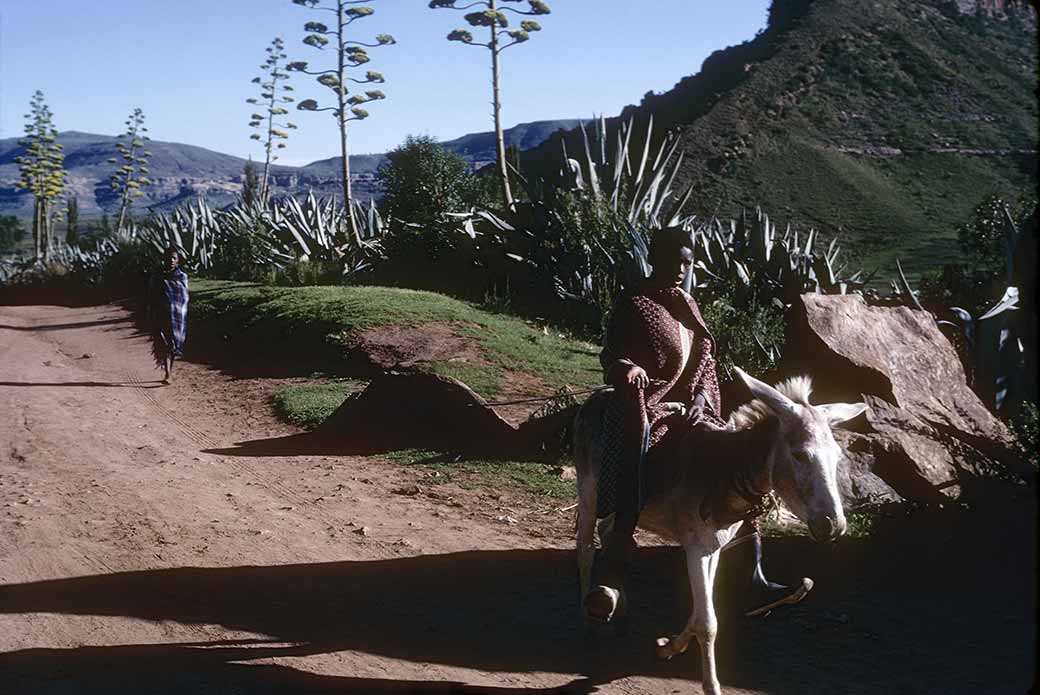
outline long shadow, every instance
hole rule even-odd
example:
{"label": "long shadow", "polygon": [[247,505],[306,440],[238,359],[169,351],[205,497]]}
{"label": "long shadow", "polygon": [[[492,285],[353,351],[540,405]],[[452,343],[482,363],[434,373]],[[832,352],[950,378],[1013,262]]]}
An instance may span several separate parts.
{"label": "long shadow", "polygon": [[[5,692],[34,693],[46,692],[54,695],[107,694],[138,695],[145,693],[191,693],[195,694],[256,693],[303,695],[333,693],[345,695],[392,694],[443,695],[584,695],[599,690],[588,679],[580,678],[556,687],[537,688],[478,686],[457,682],[385,679],[315,674],[283,665],[241,663],[264,658],[299,656],[295,647],[263,646],[271,640],[247,640],[239,642],[212,642],[21,650],[0,655],[0,672],[5,673]],[[41,683],[43,674],[48,674],[45,686]]]}
{"label": "long shadow", "polygon": [[120,318],[102,319],[92,321],[63,323],[32,326],[17,326],[6,324],[0,324],[0,329],[30,332],[68,330],[126,323],[130,323],[131,319],[127,317],[118,317]]}
{"label": "long shadow", "polygon": [[0,287],[0,305],[17,306],[37,306],[44,305],[77,308],[104,305],[121,298],[143,294],[144,287],[143,280],[139,283],[129,283],[116,287],[86,287],[77,283],[64,283],[60,282],[41,285],[13,285]]}
{"label": "long shadow", "polygon": [[385,437],[370,439],[356,435],[341,438],[325,432],[316,431],[282,436],[235,442],[232,446],[203,449],[202,452],[216,455],[251,458],[289,457],[294,456],[372,456],[402,451],[417,450],[437,452],[433,458],[451,460],[470,459],[483,461],[498,460],[517,462],[543,463],[548,459],[544,452],[532,451],[522,447],[510,446],[506,443],[494,448],[483,448],[467,451],[463,439],[459,438],[454,444],[446,444],[443,438],[429,441],[415,438],[401,439],[393,443],[387,442]]}
{"label": "long shadow", "polygon": [[[647,634],[640,650],[625,642],[609,646],[604,658],[584,659],[580,632],[576,628],[577,606],[573,556],[567,551],[477,551],[378,561],[221,568],[183,568],[99,575],[0,587],[0,613],[43,612],[82,615],[117,616],[218,625],[265,635],[290,647],[260,644],[217,646],[198,651],[190,647],[162,647],[163,669],[181,667],[184,678],[242,677],[230,662],[280,656],[301,656],[351,650],[425,663],[432,662],[491,671],[596,672],[595,683],[635,673],[656,671]],[[29,687],[46,681],[57,657],[75,683],[101,679],[99,690],[122,668],[121,661],[133,662],[145,648],[103,647],[96,650],[28,650],[0,655],[0,672],[17,675]],[[657,571],[675,560],[668,551],[652,549],[640,554]],[[689,660],[671,673],[693,675],[694,660]],[[447,690],[413,684],[415,692],[453,692]],[[653,602],[640,601],[641,610],[653,615]],[[355,683],[329,681],[349,692]],[[499,692],[554,692],[539,690],[503,690]]]}
{"label": "long shadow", "polygon": [[101,382],[93,381],[71,382],[30,382],[0,381],[0,387],[99,387],[122,388],[162,388],[162,383],[158,382],[154,383],[150,382],[135,383],[121,382]]}
{"label": "long shadow", "polygon": [[367,455],[384,453],[388,451],[358,443],[347,442],[329,437],[319,433],[310,432],[291,435],[235,442],[234,446],[204,449],[204,453],[228,456],[255,458],[297,456],[342,455]]}
{"label": "long shadow", "polygon": [[[561,550],[476,551],[372,561],[219,568],[187,567],[92,576],[0,586],[0,614],[36,612],[127,617],[223,626],[266,636],[280,644],[220,645],[203,650],[174,646],[12,652],[0,657],[0,671],[17,676],[34,693],[51,680],[56,658],[72,681],[93,684],[106,693],[126,663],[134,674],[143,650],[155,649],[163,677],[169,665],[179,679],[220,680],[249,685],[256,676],[229,662],[273,656],[302,656],[350,650],[422,663],[438,663],[495,672],[534,671],[588,675],[584,688],[634,674],[699,680],[697,650],[663,665],[652,657],[652,638],[675,631],[686,619],[672,581],[682,564],[677,548],[643,548],[636,554],[630,586],[634,630],[627,636],[605,640],[599,651],[586,651],[578,629],[574,554]],[[1025,692],[1033,675],[1035,585],[1014,576],[994,595],[992,572],[1008,573],[988,562],[975,573],[951,573],[930,554],[907,544],[873,550],[852,539],[823,552],[802,538],[772,540],[766,550],[771,576],[783,580],[804,573],[818,580],[809,600],[761,623],[738,618],[740,576],[726,569],[740,565],[726,557],[719,575],[720,633],[717,647],[720,675],[725,684],[777,693],[961,692],[965,687],[988,692]],[[271,678],[302,678],[301,685],[320,691],[328,684],[354,693],[383,684],[302,676],[272,667]],[[411,692],[442,692],[419,682]]]}

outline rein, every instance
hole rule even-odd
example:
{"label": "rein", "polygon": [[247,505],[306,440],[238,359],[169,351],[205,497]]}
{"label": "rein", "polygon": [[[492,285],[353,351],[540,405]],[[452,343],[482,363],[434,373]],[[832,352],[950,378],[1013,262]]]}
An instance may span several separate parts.
{"label": "rein", "polygon": [[[484,405],[492,407],[523,404],[548,401],[566,397],[606,391],[613,391],[615,387],[610,384],[601,386],[538,397],[534,397],[507,401],[486,401]],[[666,383],[663,380],[651,379],[650,383],[655,385]],[[470,402],[469,406],[477,405]]]}
{"label": "rein", "polygon": [[742,522],[755,519],[779,508],[779,503],[772,488],[763,491],[758,489],[754,486],[753,461],[748,460],[746,464],[734,473],[731,477],[732,490],[745,502],[751,506],[741,517]]}
{"label": "rein", "polygon": [[[611,391],[615,387],[608,385],[607,385],[563,393],[557,393],[552,395],[507,401],[488,401],[483,404],[492,407],[522,404],[548,401],[565,397],[605,391]],[[474,403],[470,403],[469,406],[477,405]]]}

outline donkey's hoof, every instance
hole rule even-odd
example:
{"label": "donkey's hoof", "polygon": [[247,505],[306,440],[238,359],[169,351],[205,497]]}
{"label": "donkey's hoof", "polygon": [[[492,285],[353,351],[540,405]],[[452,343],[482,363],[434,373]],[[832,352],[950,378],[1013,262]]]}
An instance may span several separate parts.
{"label": "donkey's hoof", "polygon": [[604,624],[609,623],[613,619],[621,599],[621,592],[611,587],[600,585],[590,591],[584,600],[585,615],[588,621]]}
{"label": "donkey's hoof", "polygon": [[673,638],[661,637],[656,640],[656,655],[660,660],[668,661],[678,654],[683,654],[686,650],[686,645],[679,647],[677,642]]}

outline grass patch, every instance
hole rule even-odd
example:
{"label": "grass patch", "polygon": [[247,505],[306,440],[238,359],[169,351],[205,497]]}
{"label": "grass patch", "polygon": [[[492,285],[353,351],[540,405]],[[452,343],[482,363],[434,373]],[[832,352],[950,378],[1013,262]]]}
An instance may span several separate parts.
{"label": "grass patch", "polygon": [[463,382],[476,392],[486,397],[500,394],[503,384],[503,373],[500,367],[457,361],[432,361],[419,364],[417,367],[441,376],[452,377]]}
{"label": "grass patch", "polygon": [[[808,536],[808,527],[800,521],[780,522],[772,513],[762,518],[759,523],[761,534],[765,537],[781,537]],[[847,529],[844,537],[859,539],[864,539],[872,537],[878,529],[879,515],[865,512],[848,512],[846,515]]]}
{"label": "grass patch", "polygon": [[364,386],[364,382],[344,380],[326,383],[293,385],[283,389],[273,396],[275,412],[286,421],[309,430],[318,427],[343,403],[350,394],[361,390]]}
{"label": "grass patch", "polygon": [[463,460],[458,462],[447,461],[441,454],[423,450],[409,449],[382,455],[385,459],[396,464],[414,467],[430,473],[436,473],[436,477],[431,477],[427,484],[455,483],[464,489],[475,489],[480,488],[500,491],[510,489],[561,500],[572,499],[576,495],[574,482],[561,480],[558,467],[539,463],[506,461]]}
{"label": "grass patch", "polygon": [[427,322],[453,325],[457,333],[477,343],[488,365],[454,362],[430,362],[430,371],[459,378],[485,397],[499,393],[507,371],[538,376],[550,391],[567,384],[580,388],[599,383],[598,347],[552,332],[541,330],[516,317],[490,312],[465,302],[435,293],[395,288],[355,286],[273,287],[250,283],[193,279],[190,321],[203,329],[228,337],[232,343],[240,341],[288,356],[324,352],[333,361],[342,357],[345,334],[352,330],[391,326],[417,326]]}

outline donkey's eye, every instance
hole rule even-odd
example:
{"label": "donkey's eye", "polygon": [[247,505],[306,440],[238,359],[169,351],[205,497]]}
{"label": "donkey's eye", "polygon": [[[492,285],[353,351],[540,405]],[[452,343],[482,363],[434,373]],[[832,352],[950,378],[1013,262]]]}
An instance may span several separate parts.
{"label": "donkey's eye", "polygon": [[808,456],[805,452],[799,451],[794,451],[791,455],[794,460],[798,463],[802,465],[808,465]]}

